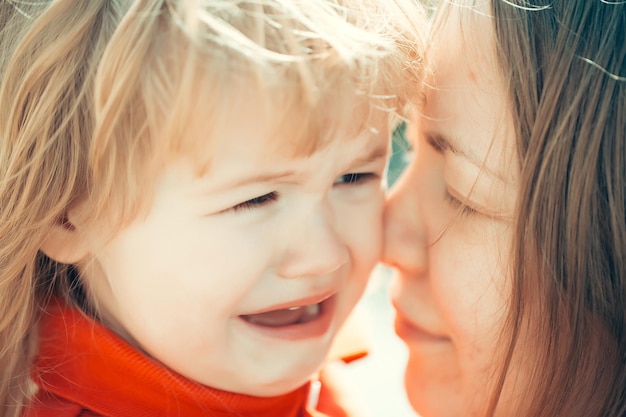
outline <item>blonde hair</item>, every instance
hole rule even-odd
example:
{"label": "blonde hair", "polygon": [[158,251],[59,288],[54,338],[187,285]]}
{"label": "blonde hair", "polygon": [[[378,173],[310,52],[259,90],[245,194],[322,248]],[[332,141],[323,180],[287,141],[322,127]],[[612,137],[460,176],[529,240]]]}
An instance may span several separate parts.
{"label": "blonde hair", "polygon": [[423,15],[413,0],[209,0],[201,1],[145,0],[131,1],[113,0],[89,1],[55,0],[47,1],[0,1],[0,392],[1,416],[17,416],[29,397],[29,366],[36,351],[37,319],[52,292],[68,293],[71,267],[50,260],[38,250],[53,225],[66,221],[66,210],[78,201],[86,202],[94,219],[107,216],[119,226],[136,215],[150,176],[168,154],[190,151],[197,144],[185,142],[185,128],[200,99],[209,119],[219,121],[225,110],[224,99],[248,85],[274,106],[284,106],[280,116],[285,120],[297,111],[300,123],[296,152],[311,152],[329,139],[324,133],[328,103],[334,103],[333,109],[350,109],[357,102],[366,102],[372,111],[400,112],[410,101],[420,79]]}

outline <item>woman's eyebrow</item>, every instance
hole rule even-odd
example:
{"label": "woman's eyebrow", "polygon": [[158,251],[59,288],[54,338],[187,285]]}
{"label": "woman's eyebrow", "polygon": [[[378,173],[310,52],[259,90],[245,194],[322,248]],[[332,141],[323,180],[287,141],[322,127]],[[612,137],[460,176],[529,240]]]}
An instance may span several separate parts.
{"label": "woman's eyebrow", "polygon": [[426,141],[435,149],[439,152],[449,151],[456,155],[464,158],[474,165],[481,167],[484,163],[474,155],[461,149],[457,146],[453,140],[441,133],[437,132],[426,132],[425,135]]}
{"label": "woman's eyebrow", "polygon": [[486,164],[485,160],[480,158],[473,153],[460,148],[455,144],[459,142],[439,132],[425,132],[425,140],[435,149],[439,152],[448,151],[455,155],[465,159],[488,174],[505,183],[506,184],[510,183],[510,178],[508,181],[505,175],[492,169]]}

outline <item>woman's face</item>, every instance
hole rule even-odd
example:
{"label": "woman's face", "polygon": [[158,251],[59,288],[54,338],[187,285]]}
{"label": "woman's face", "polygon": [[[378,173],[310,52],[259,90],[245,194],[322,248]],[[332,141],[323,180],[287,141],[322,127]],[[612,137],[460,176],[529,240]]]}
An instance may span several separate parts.
{"label": "woman's face", "polygon": [[[496,380],[500,331],[507,311],[507,299],[510,292],[509,267],[517,179],[519,170],[512,122],[504,83],[497,66],[490,9],[478,10],[462,6],[446,5],[434,27],[435,32],[428,54],[434,72],[426,82],[425,105],[415,117],[407,135],[413,147],[413,159],[403,176],[390,194],[386,211],[386,240],[385,261],[396,269],[392,300],[397,310],[396,331],[408,346],[409,356],[405,379],[408,396],[414,408],[424,417],[450,417],[482,415],[491,397],[491,384]],[[505,388],[501,400],[504,407],[510,398]]]}

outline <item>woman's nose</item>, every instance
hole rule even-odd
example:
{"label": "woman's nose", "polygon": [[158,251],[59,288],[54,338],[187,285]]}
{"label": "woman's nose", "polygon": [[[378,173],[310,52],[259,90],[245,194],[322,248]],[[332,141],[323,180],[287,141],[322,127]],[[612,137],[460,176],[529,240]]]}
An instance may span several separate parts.
{"label": "woman's nose", "polygon": [[421,202],[419,196],[419,187],[410,166],[390,192],[386,202],[384,214],[384,240],[383,263],[401,270],[412,275],[419,274],[425,270],[427,262],[427,254],[425,241]]}

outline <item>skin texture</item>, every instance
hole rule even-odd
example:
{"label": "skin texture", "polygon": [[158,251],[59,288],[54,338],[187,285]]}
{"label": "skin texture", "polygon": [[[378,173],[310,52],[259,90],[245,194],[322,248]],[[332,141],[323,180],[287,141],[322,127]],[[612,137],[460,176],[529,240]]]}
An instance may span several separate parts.
{"label": "skin texture", "polygon": [[[515,155],[515,140],[503,82],[497,70],[492,25],[488,10],[477,10],[445,4],[449,9],[436,29],[429,54],[434,70],[426,85],[425,106],[416,117],[407,135],[413,148],[413,160],[389,196],[385,218],[386,236],[384,261],[395,268],[393,302],[397,310],[396,331],[408,346],[409,356],[405,378],[406,388],[411,404],[424,417],[481,416],[490,400],[490,383],[498,362],[496,347],[506,309],[509,290],[508,253],[511,243],[518,165]],[[506,408],[511,398],[505,385],[499,412],[508,416]],[[520,375],[513,369],[513,380]]]}
{"label": "skin texture", "polygon": [[[231,120],[225,120],[224,127],[206,126],[199,115],[187,132],[210,143],[211,166],[199,177],[191,158],[172,158],[155,182],[154,195],[145,214],[107,240],[106,226],[102,222],[86,223],[79,207],[70,212],[77,248],[85,253],[79,263],[88,288],[106,324],[135,345],[183,376],[219,389],[259,396],[271,396],[287,392],[305,383],[323,362],[334,336],[362,293],[366,280],[382,251],[382,215],[384,195],[381,178],[385,167],[388,138],[385,117],[379,116],[377,130],[358,135],[343,128],[337,130],[335,140],[308,156],[296,157],[284,150],[290,132],[277,129],[256,96],[233,97]],[[306,304],[333,295],[337,300],[329,328],[321,335],[294,340],[268,335],[245,323],[239,316],[278,308]]]}

